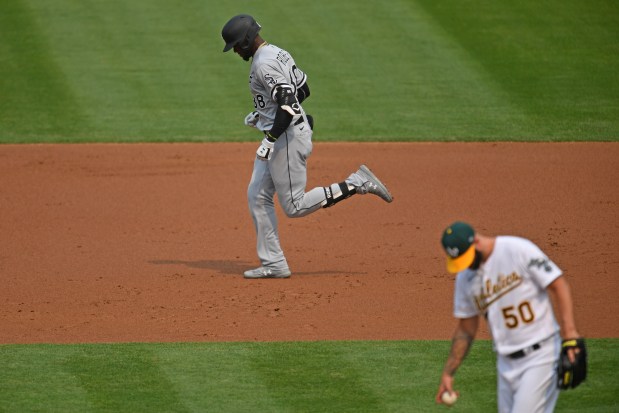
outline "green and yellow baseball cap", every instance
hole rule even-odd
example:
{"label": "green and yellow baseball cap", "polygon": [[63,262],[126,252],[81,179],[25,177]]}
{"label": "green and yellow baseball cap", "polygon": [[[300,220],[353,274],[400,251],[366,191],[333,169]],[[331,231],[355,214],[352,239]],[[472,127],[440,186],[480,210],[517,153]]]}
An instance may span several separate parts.
{"label": "green and yellow baseball cap", "polygon": [[475,256],[475,245],[474,247],[475,231],[469,224],[460,221],[456,221],[446,228],[443,233],[441,242],[448,256],[447,261],[447,270],[451,273],[457,273],[467,268],[473,263]]}

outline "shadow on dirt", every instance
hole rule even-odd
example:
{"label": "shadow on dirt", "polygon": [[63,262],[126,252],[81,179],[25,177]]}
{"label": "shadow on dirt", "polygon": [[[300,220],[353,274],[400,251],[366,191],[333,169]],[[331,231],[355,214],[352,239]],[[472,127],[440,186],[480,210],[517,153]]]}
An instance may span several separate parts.
{"label": "shadow on dirt", "polygon": [[[173,260],[153,260],[148,263],[156,265],[180,265],[191,268],[216,271],[222,274],[241,276],[244,271],[257,266],[255,262],[250,263],[245,261],[206,260],[193,261]],[[319,271],[292,272],[294,276],[320,276],[363,275],[368,275],[364,272],[341,271],[333,270],[323,270]]]}
{"label": "shadow on dirt", "polygon": [[153,260],[148,263],[158,265],[180,265],[191,268],[215,271],[227,275],[242,275],[244,271],[256,265],[248,262],[242,261],[212,260],[186,261],[180,260]]}

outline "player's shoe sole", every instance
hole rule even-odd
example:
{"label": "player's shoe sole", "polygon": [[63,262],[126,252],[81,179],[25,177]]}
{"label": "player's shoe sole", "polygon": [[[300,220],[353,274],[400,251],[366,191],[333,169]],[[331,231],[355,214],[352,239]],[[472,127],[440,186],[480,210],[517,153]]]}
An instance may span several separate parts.
{"label": "player's shoe sole", "polygon": [[289,278],[291,274],[290,269],[275,269],[264,267],[260,267],[255,269],[249,270],[244,272],[244,278],[251,279],[281,278]]}
{"label": "player's shoe sole", "polygon": [[361,177],[366,181],[359,189],[361,189],[363,193],[370,193],[378,196],[385,201],[389,203],[393,202],[393,197],[387,188],[374,174],[366,165],[361,165],[357,173]]}

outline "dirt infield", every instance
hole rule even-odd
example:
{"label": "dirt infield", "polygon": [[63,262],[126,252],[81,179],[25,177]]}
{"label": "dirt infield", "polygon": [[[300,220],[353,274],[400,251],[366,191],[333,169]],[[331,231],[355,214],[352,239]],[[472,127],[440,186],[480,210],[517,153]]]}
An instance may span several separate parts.
{"label": "dirt infield", "polygon": [[390,205],[373,196],[357,197],[302,219],[287,219],[279,210],[281,239],[294,275],[288,280],[244,280],[241,272],[257,265],[254,234],[245,197],[256,144],[236,144],[104,144],[82,145],[0,145],[0,343],[155,341],[227,341],[385,339],[449,339],[455,323],[451,316],[453,277],[446,273],[439,238],[442,228],[455,219],[467,219],[482,233],[522,235],[534,241],[564,270],[573,288],[579,330],[587,337],[619,337],[619,281],[619,143],[492,143],[484,144],[462,143],[316,143],[309,165],[309,188],[339,182],[362,163],[367,163],[388,186],[396,198]]}

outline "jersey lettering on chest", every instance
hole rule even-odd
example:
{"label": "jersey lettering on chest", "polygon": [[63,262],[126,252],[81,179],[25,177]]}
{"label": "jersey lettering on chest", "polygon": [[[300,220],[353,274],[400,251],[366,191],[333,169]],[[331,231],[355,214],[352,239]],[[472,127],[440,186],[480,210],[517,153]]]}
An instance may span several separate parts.
{"label": "jersey lettering on chest", "polygon": [[267,73],[267,74],[264,75],[264,78],[267,84],[272,87],[276,85],[276,81],[275,81],[274,77]]}
{"label": "jersey lettering on chest", "polygon": [[[264,79],[267,85],[272,86],[270,87],[275,86],[277,82],[273,76],[268,73],[264,75]],[[249,82],[250,86],[258,86],[258,83],[253,80],[256,79],[254,72],[252,72],[249,77]]]}
{"label": "jersey lettering on chest", "polygon": [[286,65],[290,59],[291,58],[290,54],[283,50],[280,50],[276,58],[279,61],[284,65]]}
{"label": "jersey lettering on chest", "polygon": [[474,296],[476,304],[479,310],[484,311],[492,304],[508,293],[512,291],[522,284],[523,278],[515,272],[507,275],[500,274],[494,279],[486,279],[481,286],[478,293]]}

